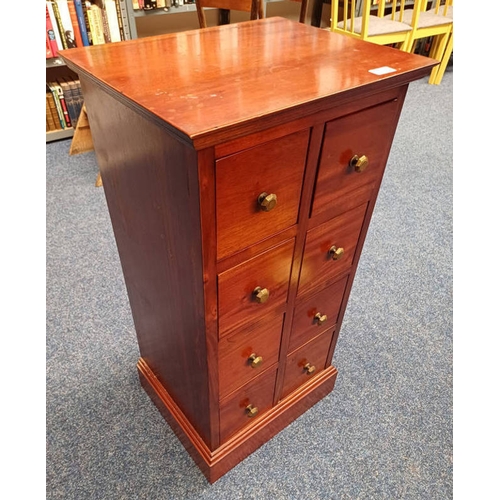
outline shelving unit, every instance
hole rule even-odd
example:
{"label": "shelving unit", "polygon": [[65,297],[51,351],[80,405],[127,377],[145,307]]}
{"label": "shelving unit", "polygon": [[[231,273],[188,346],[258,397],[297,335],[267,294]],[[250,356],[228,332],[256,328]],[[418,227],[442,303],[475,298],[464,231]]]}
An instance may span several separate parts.
{"label": "shelving unit", "polygon": [[[73,71],[69,69],[60,57],[55,57],[57,58],[46,59],[46,82],[59,76],[67,76],[76,77],[76,75]],[[46,131],[46,142],[50,142],[63,139],[71,138],[74,133],[74,128],[66,128],[66,129],[51,131]]]}
{"label": "shelving unit", "polygon": [[[125,10],[127,21],[128,36],[132,39],[158,34],[183,31],[198,28],[198,22],[195,2],[182,5],[173,6],[167,9],[157,9],[149,11],[139,10],[134,10],[132,0],[120,0],[122,10]],[[289,0],[264,0],[264,10],[265,16],[280,16],[295,19],[300,9],[300,3]],[[61,58],[46,59],[46,67],[47,81],[58,76],[69,75],[76,76],[65,64]],[[71,138],[75,132],[73,128],[46,132],[46,143],[62,139]],[[232,17],[232,22],[248,19],[247,13],[233,12]],[[217,9],[211,9],[213,17],[210,22],[216,24]],[[272,4],[271,11],[268,15],[268,7]]]}

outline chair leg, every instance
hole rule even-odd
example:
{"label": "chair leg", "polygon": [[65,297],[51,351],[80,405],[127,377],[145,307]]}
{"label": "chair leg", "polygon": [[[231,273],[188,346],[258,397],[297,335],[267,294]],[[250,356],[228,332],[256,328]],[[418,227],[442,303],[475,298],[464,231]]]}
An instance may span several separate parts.
{"label": "chair leg", "polygon": [[441,82],[449,62],[449,60],[453,51],[453,32],[452,32],[446,46],[446,48],[442,59],[440,65],[434,68],[433,69],[430,76],[429,81],[430,84],[439,85]]}
{"label": "chair leg", "polygon": [[431,72],[428,83],[432,84],[436,81],[436,76],[443,62],[444,54],[450,37],[450,33],[446,33],[448,34],[436,35],[434,40],[433,40],[429,57],[435,59],[441,63],[434,67]]}

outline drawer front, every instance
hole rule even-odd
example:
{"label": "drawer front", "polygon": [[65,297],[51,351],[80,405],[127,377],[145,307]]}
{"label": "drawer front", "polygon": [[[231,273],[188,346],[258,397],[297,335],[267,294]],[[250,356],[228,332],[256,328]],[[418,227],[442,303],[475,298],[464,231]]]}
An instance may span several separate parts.
{"label": "drawer front", "polygon": [[217,258],[221,259],[260,241],[295,224],[296,225],[309,137],[309,128],[216,161],[216,186]]}
{"label": "drawer front", "polygon": [[251,424],[263,414],[272,407],[276,377],[276,367],[273,367],[260,375],[242,388],[220,402],[220,438],[221,442],[225,441],[232,435],[239,430]]}
{"label": "drawer front", "polygon": [[329,122],[326,126],[323,145],[316,182],[312,211],[312,216],[329,209],[333,209],[336,204],[340,205],[349,199],[349,193],[359,188],[363,185],[372,183],[379,180],[382,175],[389,153],[397,123],[397,113],[400,105],[397,99]]}
{"label": "drawer front", "polygon": [[283,311],[287,300],[288,290],[295,239],[291,239],[247,261],[218,275],[219,327],[219,337],[226,335],[232,330],[256,322],[272,311]]}
{"label": "drawer front", "polygon": [[278,362],[283,320],[283,314],[265,317],[262,321],[249,325],[233,334],[225,337],[219,342],[219,391],[222,398],[246,383],[270,367]]}
{"label": "drawer front", "polygon": [[298,294],[301,295],[322,283],[326,286],[334,282],[338,276],[347,271],[352,264],[366,211],[367,203],[330,220],[308,231],[306,236],[306,240],[303,260],[300,273]]}
{"label": "drawer front", "polygon": [[347,276],[339,281],[317,293],[311,296],[304,297],[295,308],[291,333],[289,347],[289,352],[291,352],[322,332],[334,328],[336,324],[347,282]]}
{"label": "drawer front", "polygon": [[333,334],[333,330],[328,330],[305,345],[287,356],[284,383],[281,397],[283,398],[309,380],[324,369],[327,359],[328,352]]}

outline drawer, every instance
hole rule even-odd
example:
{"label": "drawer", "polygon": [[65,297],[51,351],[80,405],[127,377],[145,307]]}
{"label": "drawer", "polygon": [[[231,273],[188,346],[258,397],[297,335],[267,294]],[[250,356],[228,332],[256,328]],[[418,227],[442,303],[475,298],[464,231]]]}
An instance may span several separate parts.
{"label": "drawer", "polygon": [[303,260],[300,273],[298,293],[300,295],[316,287],[320,283],[326,286],[336,281],[337,277],[349,270],[352,264],[366,211],[367,203],[344,213],[312,229],[307,232]]}
{"label": "drawer", "polygon": [[293,238],[249,260],[218,275],[219,338],[232,331],[259,320],[272,311],[284,311],[287,298],[295,239]]}
{"label": "drawer", "polygon": [[[333,120],[326,125],[322,150],[320,158],[311,215],[315,215],[326,210],[335,209],[337,204],[341,205],[349,200],[349,194],[364,185],[377,182],[381,179],[387,160],[397,124],[399,101],[394,100]],[[358,157],[357,163],[354,157]]]}
{"label": "drawer", "polygon": [[277,370],[273,367],[260,375],[242,388],[221,401],[220,406],[220,440],[223,442],[236,432],[241,429],[251,424],[263,414],[272,407]]}
{"label": "drawer", "polygon": [[265,370],[278,362],[283,321],[283,313],[265,318],[260,322],[249,325],[233,334],[224,337],[219,344],[219,393],[222,398],[245,384]]}
{"label": "drawer", "polygon": [[324,369],[326,364],[329,349],[333,334],[333,330],[328,330],[305,345],[287,356],[283,389],[281,398],[283,398],[303,384],[307,382],[313,377]]}
{"label": "drawer", "polygon": [[334,328],[336,324],[347,282],[347,276],[339,281],[317,293],[310,296],[305,297],[299,301],[295,308],[288,351],[292,351],[325,330]]}
{"label": "drawer", "polygon": [[309,139],[309,128],[221,159],[216,161],[216,200],[217,244],[217,258],[220,259],[228,256],[296,224]]}

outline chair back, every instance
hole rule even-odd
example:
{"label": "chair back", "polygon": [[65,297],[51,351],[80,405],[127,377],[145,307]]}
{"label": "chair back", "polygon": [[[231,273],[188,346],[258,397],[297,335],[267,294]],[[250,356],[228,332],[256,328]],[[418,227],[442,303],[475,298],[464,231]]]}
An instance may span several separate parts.
{"label": "chair back", "polygon": [[[399,0],[392,2],[388,0],[331,0],[332,6],[332,31],[339,33],[385,45],[390,44],[400,45],[400,48],[406,47],[407,34],[411,29],[402,22],[404,6],[411,0]],[[390,10],[390,17],[386,14]]]}
{"label": "chair back", "polygon": [[214,8],[226,11],[241,11],[250,13],[250,20],[255,20],[264,17],[263,13],[262,0],[196,0],[196,6],[200,28],[206,28],[207,24],[204,9],[209,8]]}
{"label": "chair back", "polygon": [[[452,17],[453,7],[453,0],[432,0],[432,5],[430,9],[436,14],[447,17]],[[424,1],[422,5],[422,10],[427,10],[427,3],[429,2]]]}

